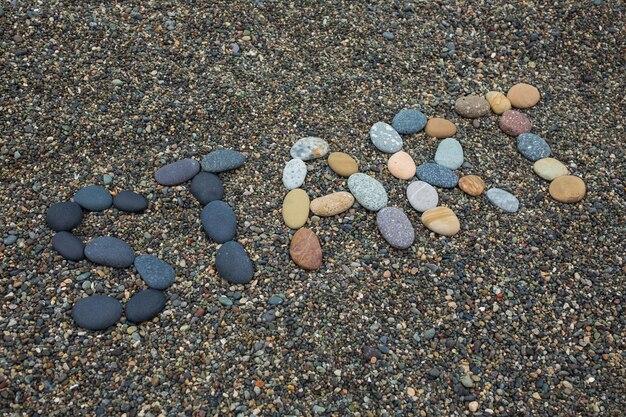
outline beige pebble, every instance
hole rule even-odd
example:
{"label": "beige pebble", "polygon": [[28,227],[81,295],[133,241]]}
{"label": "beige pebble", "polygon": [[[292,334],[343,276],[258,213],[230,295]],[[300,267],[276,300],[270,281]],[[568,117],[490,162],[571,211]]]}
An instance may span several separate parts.
{"label": "beige pebble", "polygon": [[358,172],[358,164],[355,159],[351,156],[345,153],[341,152],[332,152],[328,158],[328,164],[333,171],[339,175],[344,177],[348,177],[354,173]]}
{"label": "beige pebble", "polygon": [[586,193],[586,186],[583,180],[577,176],[566,175],[555,178],[550,185],[549,190],[550,195],[557,201],[565,203],[575,203],[581,201],[584,197]]}
{"label": "beige pebble", "polygon": [[539,90],[535,87],[529,84],[523,83],[518,83],[509,89],[507,96],[513,107],[523,109],[532,107],[538,103],[540,99],[540,95]]}
{"label": "beige pebble", "polygon": [[440,206],[428,210],[423,213],[421,217],[422,223],[430,230],[438,234],[446,236],[452,236],[460,231],[460,223],[454,212],[450,208]]}
{"label": "beige pebble", "polygon": [[552,158],[545,158],[538,160],[534,163],[533,168],[534,171],[537,175],[546,180],[551,181],[561,176],[568,175],[569,171],[567,167],[562,163],[556,159]]}
{"label": "beige pebble", "polygon": [[479,176],[473,175],[467,175],[460,178],[458,184],[459,188],[464,192],[469,195],[476,196],[482,194],[485,188],[485,184],[483,180]]}
{"label": "beige pebble", "polygon": [[479,407],[479,403],[477,401],[473,401],[469,403],[468,406],[469,411],[474,412],[478,411]]}
{"label": "beige pebble", "polygon": [[349,209],[353,205],[355,200],[351,193],[343,191],[341,192],[337,192],[321,197],[315,199],[311,201],[310,206],[311,211],[318,216],[333,216],[341,213]]}
{"label": "beige pebble", "polygon": [[399,151],[394,154],[389,158],[388,163],[388,168],[391,174],[395,177],[401,179],[406,180],[410,179],[415,176],[416,170],[416,165],[412,157],[407,153],[403,151]]}
{"label": "beige pebble", "polygon": [[306,222],[308,218],[310,201],[308,195],[304,190],[298,188],[290,191],[285,197],[283,202],[282,211],[283,220],[288,227],[293,229],[297,229],[303,226]]}
{"label": "beige pebble", "polygon": [[503,93],[495,91],[491,91],[486,94],[485,98],[489,103],[492,111],[499,115],[512,108],[511,103],[507,97]]}

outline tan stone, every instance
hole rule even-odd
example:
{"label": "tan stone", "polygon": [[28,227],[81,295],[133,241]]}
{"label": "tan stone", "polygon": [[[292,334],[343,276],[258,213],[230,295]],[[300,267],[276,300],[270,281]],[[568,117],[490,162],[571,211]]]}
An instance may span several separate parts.
{"label": "tan stone", "polygon": [[311,201],[310,208],[313,213],[319,216],[333,216],[341,213],[349,209],[353,205],[355,200],[351,193],[343,191],[341,192],[337,192],[321,197],[315,199]]}
{"label": "tan stone", "polygon": [[319,240],[315,233],[309,229],[305,228],[300,228],[294,235],[291,241],[289,251],[291,258],[296,264],[304,269],[311,270],[317,269],[321,266],[322,260],[322,252]]}
{"label": "tan stone", "polygon": [[567,167],[561,162],[556,159],[552,158],[545,158],[538,160],[534,163],[533,168],[534,171],[537,175],[546,180],[551,181],[561,176],[568,175],[569,171]]}
{"label": "tan stone", "polygon": [[450,208],[440,206],[428,210],[423,213],[421,217],[422,223],[430,230],[438,234],[446,236],[452,236],[460,231],[460,223],[454,212]]}
{"label": "tan stone", "polygon": [[503,113],[508,110],[510,110],[512,106],[510,101],[503,93],[495,91],[489,91],[484,98],[488,101],[493,112],[499,115]]}
{"label": "tan stone", "polygon": [[339,175],[344,177],[348,177],[354,173],[358,172],[358,164],[354,158],[347,154],[342,152],[332,152],[328,158],[328,164],[333,171]]}
{"label": "tan stone", "polygon": [[485,188],[485,184],[483,180],[479,176],[473,175],[467,175],[460,178],[458,184],[460,189],[464,192],[470,195],[475,196],[482,194]]}
{"label": "tan stone", "polygon": [[309,205],[310,201],[307,194],[304,190],[296,188],[290,191],[284,198],[282,209],[282,213],[285,224],[290,228],[297,229],[303,226],[307,221],[309,213]]}
{"label": "tan stone", "polygon": [[540,94],[538,89],[531,85],[524,83],[518,83],[509,89],[507,96],[513,107],[518,108],[529,108],[535,105],[539,102],[540,98]]}
{"label": "tan stone", "polygon": [[395,177],[401,179],[406,180],[410,179],[415,176],[416,170],[416,165],[412,157],[407,153],[403,151],[399,151],[394,154],[389,158],[388,163],[388,168],[391,174]]}
{"label": "tan stone", "polygon": [[439,138],[445,138],[454,136],[457,130],[456,126],[450,121],[446,119],[440,118],[432,118],[428,120],[425,129],[425,131],[428,136]]}
{"label": "tan stone", "polygon": [[583,180],[578,177],[570,175],[555,178],[550,185],[549,190],[550,195],[557,201],[565,203],[575,203],[581,201],[584,197],[586,193],[586,186]]}

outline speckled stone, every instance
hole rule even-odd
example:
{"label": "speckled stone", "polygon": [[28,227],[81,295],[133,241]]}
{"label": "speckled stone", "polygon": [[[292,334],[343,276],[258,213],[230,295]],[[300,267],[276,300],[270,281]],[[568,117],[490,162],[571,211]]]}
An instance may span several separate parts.
{"label": "speckled stone", "polygon": [[570,175],[563,176],[560,176],[554,179],[550,185],[549,190],[550,195],[557,201],[565,203],[575,203],[581,201],[584,197],[586,193],[586,186],[583,180],[578,177]]}
{"label": "speckled stone", "polygon": [[135,258],[135,253],[131,246],[123,240],[113,237],[107,236],[94,238],[87,244],[84,251],[86,258],[95,263],[101,265],[109,266],[117,268],[125,268],[132,265]]}
{"label": "speckled stone", "polygon": [[325,156],[329,150],[329,144],[324,140],[317,137],[306,137],[297,141],[292,147],[290,151],[291,158],[298,158],[304,161],[307,161]]}
{"label": "speckled stone", "polygon": [[401,137],[390,124],[382,122],[376,122],[370,129],[370,137],[375,147],[379,150],[386,153],[394,153],[400,151],[403,145],[403,141]]}
{"label": "speckled stone", "polygon": [[520,112],[513,110],[507,110],[499,119],[499,126],[502,131],[509,135],[513,136],[517,136],[523,133],[531,132],[532,125],[530,121],[526,115]]}
{"label": "speckled stone", "polygon": [[501,209],[506,212],[513,213],[518,211],[519,207],[519,200],[512,194],[504,190],[497,188],[493,188],[488,190],[486,194],[487,197],[490,202]]}
{"label": "speckled stone", "polygon": [[163,290],[169,287],[174,283],[175,277],[175,272],[171,265],[154,255],[140,255],[135,258],[134,265],[140,276],[149,287],[158,290]]}
{"label": "speckled stone", "polygon": [[166,186],[171,186],[183,183],[193,178],[200,170],[200,164],[196,161],[192,159],[185,159],[165,165],[155,172],[155,180],[160,184]]}
{"label": "speckled stone", "polygon": [[413,244],[415,236],[414,229],[409,219],[403,211],[397,208],[391,207],[385,207],[378,212],[376,220],[379,230],[386,241],[393,247],[399,249],[405,249],[409,247]]}
{"label": "speckled stone", "polygon": [[231,284],[245,284],[251,281],[254,275],[254,268],[245,249],[240,243],[233,241],[229,241],[220,246],[216,253],[216,268],[220,276]]}
{"label": "speckled stone", "polygon": [[438,194],[435,188],[431,185],[423,181],[413,181],[407,188],[406,192],[408,201],[413,208],[419,212],[423,212],[429,209],[436,207],[438,203]]}
{"label": "speckled stone", "polygon": [[245,163],[245,158],[242,153],[234,150],[219,149],[211,152],[204,156],[201,162],[202,170],[211,173],[218,173],[239,168]]}
{"label": "speckled stone", "polygon": [[446,138],[439,143],[435,156],[435,162],[440,165],[453,170],[459,168],[463,164],[464,158],[463,150],[461,144],[454,138]]}
{"label": "speckled stone", "polygon": [[450,209],[446,207],[436,207],[428,210],[423,213],[421,219],[425,227],[438,234],[445,236],[452,236],[460,231],[460,223],[455,213]]}
{"label": "speckled stone", "polygon": [[328,158],[328,164],[331,169],[337,174],[344,177],[348,177],[353,174],[358,172],[358,164],[356,160],[348,154],[341,152],[331,152]]}
{"label": "speckled stone", "polygon": [[306,165],[303,160],[298,158],[294,158],[289,161],[284,167],[282,180],[285,187],[290,190],[295,188],[299,188],[304,182],[307,173],[307,169]]}
{"label": "speckled stone", "polygon": [[403,151],[399,151],[394,154],[389,158],[388,163],[388,168],[390,173],[395,177],[399,179],[407,180],[413,178],[415,175],[416,169],[416,165],[412,157],[407,153]]}
{"label": "speckled stone", "polygon": [[342,213],[347,210],[353,205],[355,200],[353,195],[347,192],[343,191],[341,192],[337,192],[311,200],[310,207],[311,211],[315,214],[323,217],[336,215]]}
{"label": "speckled stone", "polygon": [[90,330],[103,330],[117,323],[121,317],[122,313],[122,307],[119,301],[113,297],[101,295],[94,295],[80,299],[74,304],[72,310],[72,316],[77,326]]}
{"label": "speckled stone", "polygon": [[427,118],[420,110],[414,109],[403,109],[395,115],[392,121],[392,127],[400,134],[413,134],[422,130],[425,126],[427,122]]}
{"label": "speckled stone", "polygon": [[537,175],[546,180],[551,181],[561,176],[568,175],[569,171],[567,167],[561,162],[556,159],[552,158],[544,158],[535,162],[533,166],[534,171]]}
{"label": "speckled stone", "polygon": [[467,175],[460,178],[458,184],[460,189],[467,194],[473,196],[477,196],[482,194],[485,188],[485,184],[483,180],[479,176],[473,175]]}
{"label": "speckled stone", "polygon": [[74,196],[74,202],[80,205],[83,209],[91,211],[100,211],[110,208],[113,202],[113,199],[109,191],[104,187],[96,185],[90,185],[77,191]]}
{"label": "speckled stone", "polygon": [[456,100],[455,105],[455,109],[457,113],[463,117],[470,118],[476,118],[484,116],[489,114],[490,108],[489,102],[484,98],[480,96],[474,95],[469,96],[461,97]]}
{"label": "speckled stone", "polygon": [[361,205],[365,208],[372,211],[378,211],[387,205],[388,199],[387,193],[382,184],[375,179],[363,173],[355,173],[348,178],[348,186],[352,194]]}
{"label": "speckled stone", "polygon": [[68,231],[74,228],[80,224],[83,218],[83,213],[80,205],[73,202],[62,202],[60,203],[56,203],[49,207],[46,213],[46,223],[53,231]]}
{"label": "speckled stone", "polygon": [[193,177],[190,188],[191,193],[197,200],[203,206],[209,203],[209,202],[222,199],[224,195],[224,188],[221,179],[215,174],[207,172],[201,172]]}
{"label": "speckled stone", "polygon": [[517,137],[517,149],[524,157],[532,161],[536,161],[540,159],[545,158],[551,155],[551,149],[547,142],[539,136],[531,133],[523,133]]}
{"label": "speckled stone", "polygon": [[147,209],[149,203],[147,199],[143,196],[137,193],[128,190],[124,190],[116,194],[113,199],[113,203],[114,207],[121,211],[132,213],[138,213],[142,212]]}
{"label": "speckled stone", "polygon": [[58,231],[52,239],[52,247],[64,258],[71,261],[79,261],[84,259],[84,252],[85,244],[77,237],[71,233],[66,231]]}
{"label": "speckled stone", "polygon": [[304,226],[308,218],[310,202],[308,195],[303,189],[292,189],[285,197],[283,201],[282,212],[283,219],[288,228],[297,229]]}
{"label": "speckled stone", "polygon": [[524,83],[518,83],[511,87],[507,93],[507,97],[511,103],[513,107],[519,108],[523,109],[532,107],[538,103],[540,99],[540,95],[539,90],[535,87],[531,85]]}
{"label": "speckled stone", "polygon": [[428,120],[425,129],[425,133],[429,136],[439,138],[445,138],[454,136],[456,134],[457,130],[456,126],[450,121],[446,119],[440,118],[432,118]]}
{"label": "speckled stone", "polygon": [[133,295],[126,304],[125,309],[125,315],[128,321],[135,323],[141,323],[156,317],[165,307],[167,299],[163,292],[155,289],[145,289]]}
{"label": "speckled stone", "polygon": [[446,188],[452,188],[456,186],[458,182],[458,175],[448,168],[435,163],[424,163],[417,168],[417,177],[421,180],[437,187]]}
{"label": "speckled stone", "polygon": [[234,213],[230,206],[221,200],[216,200],[207,204],[203,209],[201,213],[201,219],[203,228],[206,234],[213,240],[219,243],[223,243],[234,239],[237,231],[236,224],[236,218]]}

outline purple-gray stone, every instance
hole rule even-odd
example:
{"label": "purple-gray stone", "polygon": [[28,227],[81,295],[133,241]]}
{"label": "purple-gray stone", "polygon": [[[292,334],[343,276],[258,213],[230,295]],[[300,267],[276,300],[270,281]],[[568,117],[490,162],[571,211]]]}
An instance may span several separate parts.
{"label": "purple-gray stone", "polygon": [[196,161],[192,159],[185,159],[165,165],[155,172],[155,179],[160,185],[171,186],[181,184],[193,178],[200,170],[200,164]]}
{"label": "purple-gray stone", "polygon": [[385,207],[377,213],[376,223],[384,239],[393,247],[399,249],[405,249],[409,247],[413,244],[415,236],[414,228],[405,213],[400,209],[392,207]]}

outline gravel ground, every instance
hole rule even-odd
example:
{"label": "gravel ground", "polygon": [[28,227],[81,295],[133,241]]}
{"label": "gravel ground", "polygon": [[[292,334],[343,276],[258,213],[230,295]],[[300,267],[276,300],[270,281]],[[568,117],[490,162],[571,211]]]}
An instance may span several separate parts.
{"label": "gravel ground", "polygon": [[[474,415],[623,416],[626,369],[624,162],[625,9],[623,1],[490,2],[437,0],[433,1],[335,2],[224,1],[52,2],[3,2],[0,13],[0,138],[0,269],[0,414],[8,416],[205,416],[221,415],[435,416]],[[133,327],[123,322],[104,332],[86,332],[74,326],[69,313],[74,301],[92,293],[114,295],[124,302],[144,285],[133,269],[118,270],[62,260],[52,249],[44,217],[47,206],[70,198],[81,186],[103,183],[103,173],[113,177],[109,190],[133,189],[149,197],[150,209],[138,216],[112,210],[88,215],[76,232],[86,240],[105,234],[124,237],[138,253],[155,253],[176,267],[177,281],[169,290],[167,310],[152,322]],[[279,213],[285,193],[280,176],[292,142],[309,134],[327,139],[332,150],[350,153],[389,190],[390,204],[405,209],[416,228],[416,243],[406,251],[392,250],[380,237],[373,214],[361,208],[310,224],[323,243],[324,263],[320,270],[307,274],[293,265],[287,252],[290,234]],[[510,215],[457,189],[440,191],[440,201],[457,212],[463,230],[452,238],[438,237],[424,229],[404,196],[407,183],[393,178],[384,167],[387,157],[372,146],[367,133],[375,121],[390,121],[397,111],[408,106],[455,121],[468,163],[460,173],[481,175],[488,185],[511,190],[521,200],[520,212]],[[237,149],[248,155],[244,168],[224,174],[225,201],[236,209],[240,240],[255,262],[256,276],[251,285],[229,287],[213,270],[216,245],[202,234],[199,206],[185,185],[163,189],[152,178],[161,165],[186,157],[197,158],[218,147]],[[543,93],[540,104],[525,112],[559,159],[585,180],[589,193],[583,202],[568,206],[551,200],[547,186],[497,126],[496,115],[482,118],[478,129],[454,113],[454,101],[461,95],[507,89],[516,82],[530,82]],[[305,187],[312,197],[348,188],[320,159],[310,163]],[[420,133],[405,138],[405,149],[420,163],[433,158],[438,141]]]}

